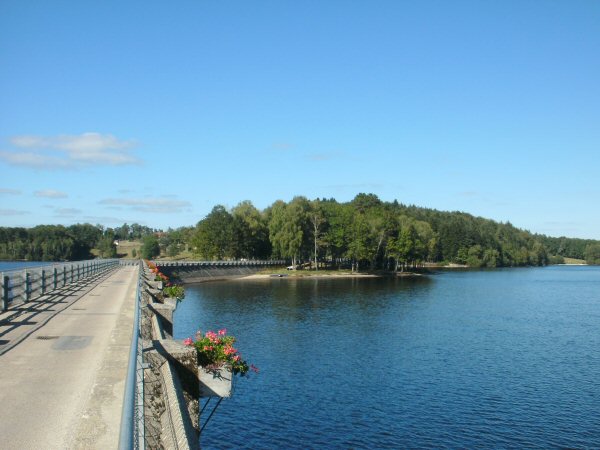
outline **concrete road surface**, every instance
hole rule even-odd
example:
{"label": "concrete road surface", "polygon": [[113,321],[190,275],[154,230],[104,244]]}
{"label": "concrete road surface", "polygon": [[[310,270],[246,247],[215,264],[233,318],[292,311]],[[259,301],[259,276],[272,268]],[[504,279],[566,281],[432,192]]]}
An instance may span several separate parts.
{"label": "concrete road surface", "polygon": [[[1,340],[9,342],[14,335],[22,341],[0,356],[0,449],[117,449],[124,389],[133,324],[134,305],[139,268],[132,266],[123,266],[108,276],[99,280],[98,284],[82,296],[65,299],[66,308],[56,307],[48,321],[42,320],[36,329],[30,329],[25,337],[22,327],[14,326]],[[26,328],[30,323],[21,325]]]}

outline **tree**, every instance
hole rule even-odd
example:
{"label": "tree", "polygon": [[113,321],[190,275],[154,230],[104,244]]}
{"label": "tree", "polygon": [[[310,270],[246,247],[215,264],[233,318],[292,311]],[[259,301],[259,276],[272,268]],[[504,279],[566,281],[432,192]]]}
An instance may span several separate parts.
{"label": "tree", "polygon": [[415,259],[417,245],[418,235],[413,224],[410,223],[402,227],[397,237],[390,239],[390,254],[396,259],[396,266],[395,270],[397,271],[400,265],[403,272],[407,265]]}
{"label": "tree", "polygon": [[307,242],[308,232],[308,201],[303,197],[296,197],[288,204],[280,200],[275,202],[270,211],[269,232],[269,236],[274,250],[279,256],[292,259],[292,265],[295,270],[297,259],[301,254],[303,249],[306,249],[305,242]]}
{"label": "tree", "polygon": [[269,240],[269,232],[265,218],[253,205],[250,201],[244,201],[235,206],[232,211],[234,234],[234,256],[246,258],[257,258],[261,259],[266,258],[271,254],[271,246]]}
{"label": "tree", "polygon": [[588,244],[586,248],[584,253],[586,262],[589,264],[600,264],[600,243],[597,243],[593,244]]}
{"label": "tree", "polygon": [[352,261],[352,272],[358,271],[360,268],[360,262],[365,260],[370,262],[373,252],[371,251],[370,226],[364,214],[356,214],[350,228],[351,232],[348,247],[347,255]]}
{"label": "tree", "polygon": [[196,253],[208,259],[215,259],[219,260],[233,256],[233,245],[234,239],[233,218],[223,205],[216,205],[209,214],[209,215],[198,223],[194,237],[192,242],[195,248]]}
{"label": "tree", "polygon": [[318,251],[321,244],[321,238],[322,228],[324,224],[325,220],[318,201],[312,201],[310,207],[309,218],[312,229],[314,257],[314,266],[316,271],[318,271]]}
{"label": "tree", "polygon": [[106,258],[113,258],[117,256],[116,247],[114,243],[114,237],[112,233],[110,233],[101,238],[97,246],[101,257]]}
{"label": "tree", "polygon": [[467,254],[466,262],[468,266],[476,268],[483,266],[483,250],[481,246],[477,244],[469,248]]}
{"label": "tree", "polygon": [[334,263],[339,263],[342,259],[348,255],[349,243],[351,239],[351,226],[354,214],[353,208],[346,204],[340,204],[334,200],[321,203],[321,208],[323,212],[327,226],[323,239],[329,255]]}
{"label": "tree", "polygon": [[158,238],[154,235],[146,235],[142,240],[142,245],[140,251],[141,255],[143,259],[152,259],[160,254],[160,248]]}

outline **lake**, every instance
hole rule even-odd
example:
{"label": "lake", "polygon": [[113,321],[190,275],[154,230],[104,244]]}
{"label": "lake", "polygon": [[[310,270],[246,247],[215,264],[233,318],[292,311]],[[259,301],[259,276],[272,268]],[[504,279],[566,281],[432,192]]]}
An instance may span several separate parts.
{"label": "lake", "polygon": [[16,270],[39,267],[46,265],[55,264],[51,262],[27,261],[0,261],[0,272],[7,271]]}
{"label": "lake", "polygon": [[189,286],[175,316],[175,338],[193,337],[194,331],[225,328],[239,339],[237,345],[245,358],[260,368],[260,373],[238,381],[233,398],[224,400],[201,437],[203,448],[474,448],[545,448],[549,447],[600,448],[600,267],[553,266],[544,268],[502,269],[486,271],[448,271],[417,279],[278,279],[218,282]]}

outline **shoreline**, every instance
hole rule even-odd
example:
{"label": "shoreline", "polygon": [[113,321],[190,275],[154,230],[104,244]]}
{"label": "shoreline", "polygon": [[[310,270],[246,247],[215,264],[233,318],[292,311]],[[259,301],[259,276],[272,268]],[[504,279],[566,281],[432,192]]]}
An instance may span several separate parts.
{"label": "shoreline", "polygon": [[235,280],[260,280],[276,278],[279,279],[339,279],[360,278],[385,278],[389,277],[392,278],[421,277],[425,275],[423,274],[411,272],[398,273],[394,275],[390,274],[348,273],[342,273],[338,274],[332,273],[305,272],[300,274],[253,274],[235,278]]}

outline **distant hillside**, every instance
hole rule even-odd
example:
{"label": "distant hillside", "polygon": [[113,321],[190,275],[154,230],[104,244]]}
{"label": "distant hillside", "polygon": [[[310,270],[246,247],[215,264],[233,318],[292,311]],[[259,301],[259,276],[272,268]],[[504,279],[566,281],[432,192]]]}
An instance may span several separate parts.
{"label": "distant hillside", "polygon": [[[192,234],[192,246],[199,256],[207,258],[250,258],[270,255],[297,260],[350,261],[353,267],[370,270],[403,268],[427,262],[467,264],[472,267],[488,267],[540,265],[561,261],[561,257],[580,258],[600,242],[563,238],[550,238],[518,229],[508,223],[500,223],[461,212],[446,212],[393,202],[384,202],[372,194],[359,194],[350,202],[340,203],[333,199],[310,200],[298,196],[288,203],[279,200],[263,211],[259,211],[247,200],[229,211],[220,205],[215,206],[209,215],[199,222]],[[556,245],[555,239],[559,240],[562,245]]]}
{"label": "distant hillside", "polygon": [[172,258],[178,255],[208,259],[260,259],[273,257],[299,261],[318,261],[332,265],[351,265],[354,270],[394,270],[417,266],[422,263],[447,263],[466,264],[472,267],[494,267],[540,265],[562,262],[564,258],[584,259],[593,264],[600,264],[600,241],[561,237],[557,238],[532,233],[516,228],[509,223],[501,223],[462,212],[447,212],[393,202],[384,202],[372,194],[358,194],[351,202],[340,203],[333,199],[309,199],[297,196],[289,202],[278,200],[261,212],[248,200],[229,210],[219,204],[194,227],[184,227],[176,230],[160,231],[137,225],[124,225],[114,229],[81,224],[68,227],[45,225],[32,228],[0,228],[0,259],[73,260],[90,257],[92,248],[96,248],[101,256],[117,256],[116,240],[141,239],[142,244],[123,245],[120,253],[151,258],[161,254]]}

